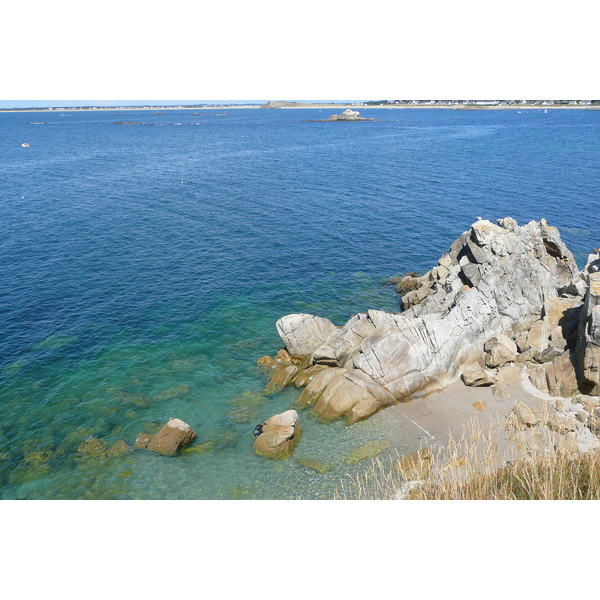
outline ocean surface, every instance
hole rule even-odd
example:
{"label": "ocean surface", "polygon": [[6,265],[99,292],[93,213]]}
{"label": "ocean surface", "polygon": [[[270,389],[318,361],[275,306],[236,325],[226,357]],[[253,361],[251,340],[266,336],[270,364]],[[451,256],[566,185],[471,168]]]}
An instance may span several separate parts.
{"label": "ocean surface", "polygon": [[[419,447],[422,432],[411,423],[379,415],[350,427],[341,422],[324,424],[302,411],[303,433],[291,459],[271,461],[254,455],[252,432],[258,422],[289,408],[299,392],[293,388],[272,396],[261,396],[266,380],[255,360],[282,347],[274,321],[291,312],[311,312],[343,325],[353,314],[371,308],[397,312],[400,301],[387,280],[404,272],[429,270],[457,237],[476,220],[512,216],[521,224],[544,217],[559,230],[581,267],[591,249],[600,245],[600,111],[571,110],[475,111],[411,109],[364,109],[361,114],[377,122],[311,123],[306,120],[328,117],[332,110],[199,110],[0,113],[0,498],[7,499],[333,499],[369,462],[348,464],[347,455],[369,440],[391,444],[379,457],[384,462]],[[181,418],[195,429],[199,437],[179,456],[168,458],[141,451],[121,456],[84,457],[77,449],[89,437],[132,444],[140,431],[153,433],[171,417]],[[327,474],[306,467],[307,460],[329,464]]]}

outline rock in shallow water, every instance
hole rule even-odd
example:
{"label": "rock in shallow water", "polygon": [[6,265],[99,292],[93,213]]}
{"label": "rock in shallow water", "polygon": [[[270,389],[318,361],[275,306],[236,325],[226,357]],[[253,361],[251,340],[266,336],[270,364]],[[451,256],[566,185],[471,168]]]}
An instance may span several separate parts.
{"label": "rock in shallow water", "polygon": [[363,460],[374,458],[391,446],[391,441],[373,440],[365,443],[351,452],[345,457],[344,462],[349,465],[355,464]]}
{"label": "rock in shallow water", "polygon": [[289,456],[297,440],[300,433],[300,427],[298,413],[294,410],[289,410],[283,413],[275,415],[271,417],[256,427],[254,433],[255,438],[254,443],[254,449],[257,454],[264,456],[282,458]]}
{"label": "rock in shallow water", "polygon": [[314,472],[320,474],[325,474],[333,470],[333,465],[316,459],[306,458],[296,458],[296,463],[306,469]]}
{"label": "rock in shallow water", "polygon": [[264,393],[270,395],[278,392],[291,383],[297,374],[298,372],[298,367],[284,363],[280,363],[275,369],[273,374],[270,380],[265,387]]}
{"label": "rock in shallow water", "polygon": [[166,456],[174,456],[177,450],[197,437],[197,435],[188,424],[179,419],[172,418],[166,423],[156,435],[152,436],[143,433],[139,434],[134,445],[136,448],[148,450]]}

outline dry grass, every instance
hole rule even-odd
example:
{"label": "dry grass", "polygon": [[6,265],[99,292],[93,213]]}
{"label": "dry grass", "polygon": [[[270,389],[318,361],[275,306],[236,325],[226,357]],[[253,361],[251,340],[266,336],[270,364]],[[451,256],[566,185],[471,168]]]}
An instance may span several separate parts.
{"label": "dry grass", "polygon": [[[532,437],[519,439],[520,432],[512,433],[512,444],[503,444],[501,439],[506,439],[506,429],[504,423],[484,430],[475,422],[470,422],[460,440],[452,440],[446,449],[433,450],[434,459],[429,477],[421,482],[405,482],[401,473],[393,468],[392,462],[385,463],[380,460],[374,460],[366,471],[359,475],[348,479],[339,488],[336,498],[347,499],[482,500],[600,500],[600,450],[576,454],[550,451],[542,452],[536,451],[530,442]],[[517,446],[521,450],[515,455]]]}

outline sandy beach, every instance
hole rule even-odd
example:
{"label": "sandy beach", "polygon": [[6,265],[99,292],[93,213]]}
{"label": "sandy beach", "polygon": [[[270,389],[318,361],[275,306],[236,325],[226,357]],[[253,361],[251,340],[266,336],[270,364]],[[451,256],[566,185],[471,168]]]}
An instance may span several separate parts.
{"label": "sandy beach", "polygon": [[400,403],[384,410],[392,418],[398,418],[397,413],[412,420],[420,427],[429,433],[434,443],[447,444],[451,437],[459,440],[471,419],[485,427],[500,422],[520,401],[539,408],[548,402],[553,402],[557,399],[534,388],[527,378],[521,376],[519,367],[511,367],[503,370],[504,383],[500,386],[478,387],[468,387],[460,379],[443,390],[420,399],[416,399],[406,403]]}

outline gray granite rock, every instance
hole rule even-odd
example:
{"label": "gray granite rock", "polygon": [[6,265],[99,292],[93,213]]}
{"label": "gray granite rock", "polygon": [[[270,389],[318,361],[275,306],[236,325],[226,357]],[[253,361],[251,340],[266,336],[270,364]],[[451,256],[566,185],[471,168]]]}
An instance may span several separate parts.
{"label": "gray granite rock", "polygon": [[577,364],[580,390],[586,394],[593,395],[600,395],[600,270],[588,273],[588,288],[580,317],[578,337],[576,349]]}
{"label": "gray granite rock", "polygon": [[[291,354],[304,355],[311,346],[311,362],[349,369],[343,381],[328,381],[328,405],[338,405],[332,390],[358,397],[356,379],[365,376],[395,400],[409,400],[442,389],[457,379],[467,366],[480,362],[486,341],[495,336],[506,335],[513,355],[506,360],[516,360],[517,348],[512,339],[529,330],[533,323],[543,320],[545,303],[558,296],[558,289],[569,285],[579,273],[572,255],[561,240],[557,229],[549,226],[544,219],[519,226],[514,219],[506,218],[495,224],[481,219],[458,238],[431,271],[418,278],[419,287],[402,297],[404,312],[399,314],[370,311],[355,316],[337,331],[331,322],[326,327],[309,315],[289,315],[278,321],[278,329]],[[560,337],[553,327],[539,332],[541,351],[548,347],[551,334]],[[325,372],[316,376],[305,391],[310,398],[309,405],[318,403],[324,390],[315,395],[309,389]],[[364,402],[375,410],[385,402]],[[354,407],[345,412],[346,418]],[[318,343],[314,342],[326,333]]]}
{"label": "gray granite rock", "polygon": [[336,331],[336,326],[328,319],[308,314],[290,314],[279,319],[276,323],[276,328],[290,355],[298,357],[308,357],[320,346],[321,346],[332,332]]}

